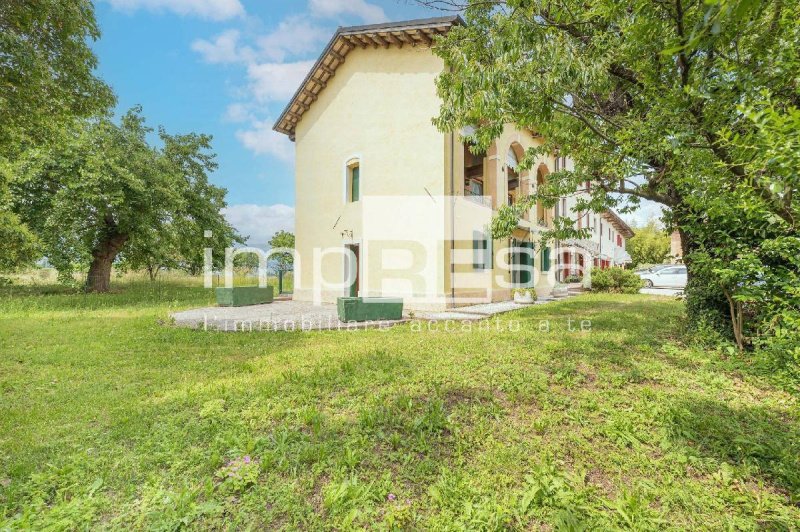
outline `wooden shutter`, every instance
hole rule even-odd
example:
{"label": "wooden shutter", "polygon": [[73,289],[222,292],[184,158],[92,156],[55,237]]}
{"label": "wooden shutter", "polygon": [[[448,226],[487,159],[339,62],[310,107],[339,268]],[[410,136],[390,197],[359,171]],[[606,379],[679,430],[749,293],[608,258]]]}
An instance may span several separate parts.
{"label": "wooden shutter", "polygon": [[359,188],[360,184],[360,166],[353,166],[351,169],[351,201],[355,202],[360,199],[360,192]]}
{"label": "wooden shutter", "polygon": [[473,268],[481,270],[492,268],[492,243],[482,231],[473,231]]}

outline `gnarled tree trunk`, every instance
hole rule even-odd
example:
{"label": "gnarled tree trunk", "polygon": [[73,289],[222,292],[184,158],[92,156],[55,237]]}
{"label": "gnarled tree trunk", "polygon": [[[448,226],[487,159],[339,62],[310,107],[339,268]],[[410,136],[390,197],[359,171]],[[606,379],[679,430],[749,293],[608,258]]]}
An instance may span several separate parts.
{"label": "gnarled tree trunk", "polygon": [[87,277],[86,284],[86,291],[91,292],[108,292],[110,285],[110,280],[113,263],[116,257],[128,239],[128,235],[119,233],[116,224],[111,216],[107,215],[105,219],[106,227],[105,238],[102,239],[92,251],[92,260]]}

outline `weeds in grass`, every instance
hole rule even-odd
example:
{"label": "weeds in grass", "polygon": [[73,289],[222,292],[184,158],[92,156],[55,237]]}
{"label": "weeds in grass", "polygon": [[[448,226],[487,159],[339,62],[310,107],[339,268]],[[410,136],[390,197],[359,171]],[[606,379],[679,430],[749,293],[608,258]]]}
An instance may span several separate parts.
{"label": "weeds in grass", "polygon": [[[423,334],[403,327],[354,335],[332,331],[310,334],[230,334],[183,330],[164,326],[172,309],[208,305],[213,295],[193,285],[133,283],[105,295],[87,295],[34,287],[0,287],[0,529],[216,529],[225,528],[350,529],[354,528],[506,530],[713,529],[792,529],[800,519],[800,412],[796,398],[774,385],[768,374],[737,357],[683,343],[679,338],[682,303],[643,296],[590,295],[522,310],[506,317],[522,324],[518,334]],[[572,332],[557,325],[573,315],[592,319],[592,333]],[[555,324],[550,333],[540,333],[536,325],[543,319]]]}

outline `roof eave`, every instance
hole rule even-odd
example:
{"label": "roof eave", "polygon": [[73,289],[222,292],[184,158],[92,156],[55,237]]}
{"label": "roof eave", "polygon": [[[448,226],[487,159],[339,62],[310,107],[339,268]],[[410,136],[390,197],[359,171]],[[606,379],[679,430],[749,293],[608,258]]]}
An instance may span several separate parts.
{"label": "roof eave", "polygon": [[[382,32],[387,33],[413,31],[420,34],[420,41],[416,42],[413,37],[409,37],[410,41],[404,41],[398,45],[408,44],[415,46],[421,42],[430,46],[431,36],[421,30],[434,28],[448,31],[454,25],[463,25],[464,21],[459,15],[453,16],[357,26],[339,27],[326,46],[274,124],[272,130],[288,135],[294,141],[296,127],[305,111],[325,87],[329,79],[335,75],[335,70],[344,62],[345,56],[356,46],[344,37]],[[315,78],[315,74],[320,70],[327,71],[328,77]],[[311,97],[311,101],[300,102],[304,92]],[[326,60],[329,56],[337,59],[330,65],[326,65]],[[292,114],[296,115],[296,120],[290,121],[288,117]],[[341,37],[343,46],[336,47]],[[301,108],[296,112],[292,109],[297,106]],[[289,122],[294,123],[292,127],[286,126]],[[309,88],[310,83],[317,85]],[[367,46],[363,43],[362,48]]]}

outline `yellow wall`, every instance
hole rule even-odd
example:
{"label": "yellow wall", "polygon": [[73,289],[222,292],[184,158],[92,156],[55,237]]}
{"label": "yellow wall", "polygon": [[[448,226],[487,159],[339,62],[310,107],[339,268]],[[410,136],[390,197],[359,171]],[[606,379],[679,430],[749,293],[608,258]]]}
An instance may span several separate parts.
{"label": "yellow wall", "polygon": [[[295,277],[295,299],[310,301],[321,275],[325,280],[342,283],[345,277],[345,258],[340,255],[327,256],[318,272],[313,268],[315,247],[343,249],[347,243],[360,244],[362,296],[403,296],[409,309],[443,308],[450,305],[449,296],[489,298],[494,301],[509,299],[512,292],[497,281],[511,282],[509,269],[494,259],[492,271],[475,270],[471,264],[473,229],[487,228],[493,210],[464,201],[464,149],[458,135],[439,133],[431,123],[441,104],[435,89],[435,80],[444,67],[441,60],[424,47],[378,48],[353,49],[310,109],[305,113],[296,128],[296,247],[301,259]],[[486,191],[492,195],[491,208],[496,209],[508,201],[506,155],[512,143],[518,143],[522,150],[539,145],[542,140],[508,125],[486,156],[484,174]],[[384,263],[414,268],[423,263],[434,270],[432,283],[429,270],[424,283],[412,278],[405,282],[391,282],[381,268],[381,255]],[[356,157],[359,161],[361,202],[346,201],[347,163]],[[432,238],[437,242],[421,251],[410,242],[407,252],[386,250],[401,241]],[[322,287],[322,301],[330,302],[347,293],[343,287]],[[534,211],[527,229],[518,231],[520,239],[538,241]],[[522,191],[532,191],[536,181],[536,169],[520,175]],[[450,256],[458,257],[455,281],[451,283]],[[537,162],[554,171],[553,157],[545,157]],[[510,245],[508,240],[494,242],[494,250]],[[444,195],[453,193],[462,200],[454,204]],[[536,268],[540,266],[541,253],[536,254]],[[372,240],[378,233],[381,243]],[[451,235],[456,236],[451,251]]]}
{"label": "yellow wall", "polygon": [[[311,301],[314,278],[312,260],[314,247],[340,247],[349,242],[361,242],[363,235],[363,201],[351,203],[345,201],[346,162],[356,156],[360,163],[360,190],[362,199],[367,195],[436,197],[444,195],[445,155],[446,136],[436,130],[430,119],[438,114],[440,102],[435,90],[435,79],[443,67],[442,62],[425,47],[405,47],[401,49],[394,47],[388,49],[356,48],[349,53],[317,100],[303,116],[296,128],[296,246],[302,262],[295,286],[295,299]],[[400,224],[411,231],[442,230],[435,228],[444,220],[429,221],[395,212],[369,219],[370,228]],[[326,280],[342,282],[344,275],[343,257],[335,256],[323,262],[322,272]],[[343,293],[339,290],[323,290],[323,300],[332,301]],[[440,263],[436,292],[443,294],[444,268]],[[381,273],[369,271],[370,284]],[[362,258],[370,253],[362,244]],[[441,262],[444,253],[440,250],[436,261]]]}
{"label": "yellow wall", "polygon": [[[511,284],[510,269],[495,258],[492,271],[474,270],[470,264],[461,264],[472,249],[471,237],[473,228],[478,229],[487,225],[491,215],[488,210],[468,201],[456,203],[455,214],[456,240],[454,253],[459,264],[456,268],[454,291],[456,297],[487,297],[494,301],[511,299],[511,290],[500,283]],[[508,124],[488,152],[484,164],[484,193],[491,196],[491,206],[495,210],[506,204],[508,195],[506,154],[513,144],[518,144],[522,151],[542,145],[542,141],[528,131],[521,131]],[[535,268],[541,268],[541,255],[538,243],[540,230],[536,225],[535,208],[528,216],[530,222],[522,221],[524,228],[517,230],[515,236],[521,240],[536,242]],[[536,168],[543,164],[550,172],[554,171],[554,157],[540,157],[531,171],[520,173],[520,190],[531,192],[536,188]],[[454,154],[455,183],[454,192],[456,196],[464,196],[464,162],[463,145],[456,139]],[[537,291],[544,295],[549,294],[552,284],[543,274],[537,283]],[[510,246],[510,240],[498,240],[494,242],[494,250]],[[446,291],[451,289],[449,273],[446,279]],[[444,262],[449,265],[449,254]],[[473,288],[482,284],[483,289]]]}

